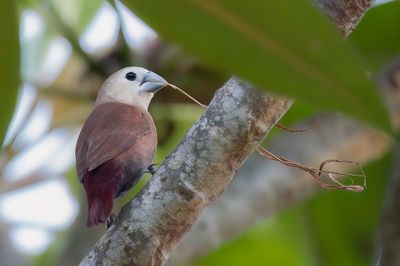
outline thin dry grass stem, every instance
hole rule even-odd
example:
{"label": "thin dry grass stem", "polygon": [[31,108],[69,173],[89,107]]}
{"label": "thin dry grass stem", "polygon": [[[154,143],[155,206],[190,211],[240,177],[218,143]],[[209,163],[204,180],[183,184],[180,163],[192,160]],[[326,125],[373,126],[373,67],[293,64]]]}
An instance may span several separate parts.
{"label": "thin dry grass stem", "polygon": [[[318,169],[306,166],[300,163],[288,160],[284,158],[275,155],[259,145],[256,149],[260,155],[268,159],[280,162],[281,163],[286,166],[296,168],[306,172],[312,176],[318,183],[322,187],[326,189],[334,189],[347,190],[355,192],[361,192],[365,189],[366,185],[366,177],[360,164],[357,162],[349,160],[340,160],[334,159],[330,160],[326,160],[321,163]],[[331,163],[347,163],[357,165],[361,173],[361,174],[340,173],[331,171],[324,170],[322,169]],[[348,176],[351,183],[349,184],[345,184],[338,180],[338,176]],[[362,179],[363,183],[362,185],[354,184],[354,180],[350,177],[358,177]],[[328,177],[328,181],[326,183],[323,179],[323,173]]]}
{"label": "thin dry grass stem", "polygon": [[189,98],[200,106],[204,109],[208,108],[206,107],[208,106],[201,103],[193,97],[178,87],[173,84],[169,83],[168,85],[172,88],[177,90]]}
{"label": "thin dry grass stem", "polygon": [[[183,94],[197,104],[204,109],[208,108],[206,107],[208,106],[201,103],[193,97],[180,88],[173,84],[169,83],[168,85],[172,88],[177,90]],[[289,132],[296,133],[303,132],[313,128],[314,126],[302,129],[293,129],[288,127],[281,124],[276,124],[275,126]]]}

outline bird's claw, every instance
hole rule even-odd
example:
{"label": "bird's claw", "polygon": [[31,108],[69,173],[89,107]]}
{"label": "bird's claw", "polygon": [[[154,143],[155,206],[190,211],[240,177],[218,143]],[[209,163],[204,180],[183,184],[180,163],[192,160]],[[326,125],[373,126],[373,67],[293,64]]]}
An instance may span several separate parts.
{"label": "bird's claw", "polygon": [[151,173],[149,174],[154,175],[158,169],[158,168],[155,166],[159,164],[152,164],[148,167],[146,172]]}
{"label": "bird's claw", "polygon": [[108,218],[105,224],[106,226],[107,231],[117,219],[117,216],[115,214],[111,213],[111,214]]}

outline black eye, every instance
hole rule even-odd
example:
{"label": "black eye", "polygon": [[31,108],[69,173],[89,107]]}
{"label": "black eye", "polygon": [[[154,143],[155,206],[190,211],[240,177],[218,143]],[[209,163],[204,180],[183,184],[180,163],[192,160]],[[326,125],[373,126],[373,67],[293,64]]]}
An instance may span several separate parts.
{"label": "black eye", "polygon": [[128,72],[126,75],[126,79],[131,80],[129,81],[134,81],[136,78],[136,74],[133,72]]}

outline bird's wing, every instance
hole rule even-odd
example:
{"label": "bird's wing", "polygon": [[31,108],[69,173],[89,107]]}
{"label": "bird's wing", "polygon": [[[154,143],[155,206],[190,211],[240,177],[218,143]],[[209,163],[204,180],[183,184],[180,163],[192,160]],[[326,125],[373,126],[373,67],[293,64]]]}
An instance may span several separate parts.
{"label": "bird's wing", "polygon": [[142,137],[150,132],[152,120],[150,122],[149,116],[139,109],[135,107],[120,103],[108,103],[97,106],[89,116],[84,125],[79,136],[76,148],[76,164],[79,180],[82,181],[86,172],[94,169],[106,162],[116,157],[128,149],[138,141]]}

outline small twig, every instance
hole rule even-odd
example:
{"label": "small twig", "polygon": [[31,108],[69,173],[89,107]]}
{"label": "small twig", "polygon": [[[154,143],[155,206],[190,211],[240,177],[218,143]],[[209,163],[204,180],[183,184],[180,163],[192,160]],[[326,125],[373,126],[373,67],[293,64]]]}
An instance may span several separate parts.
{"label": "small twig", "polygon": [[306,131],[311,129],[314,127],[309,127],[301,129],[293,129],[283,125],[279,123],[274,126],[281,129],[282,129],[286,131],[294,133],[298,133]]}
{"label": "small twig", "polygon": [[[330,160],[326,160],[321,163],[318,169],[306,166],[300,163],[291,161],[281,157],[275,155],[269,151],[260,146],[259,145],[256,149],[260,155],[268,159],[280,162],[281,163],[286,166],[295,168],[299,169],[308,173],[318,182],[320,186],[326,189],[340,189],[347,190],[355,192],[362,192],[366,186],[366,177],[361,166],[358,162],[347,160],[340,160],[334,159]],[[342,163],[349,163],[357,165],[361,172],[360,174],[341,173],[323,170],[326,165],[333,162]],[[344,184],[337,179],[337,176],[344,176],[359,177],[363,179],[363,185],[354,185],[351,178],[352,183],[349,185]],[[325,173],[333,183],[327,183],[322,180],[322,174]]]}

